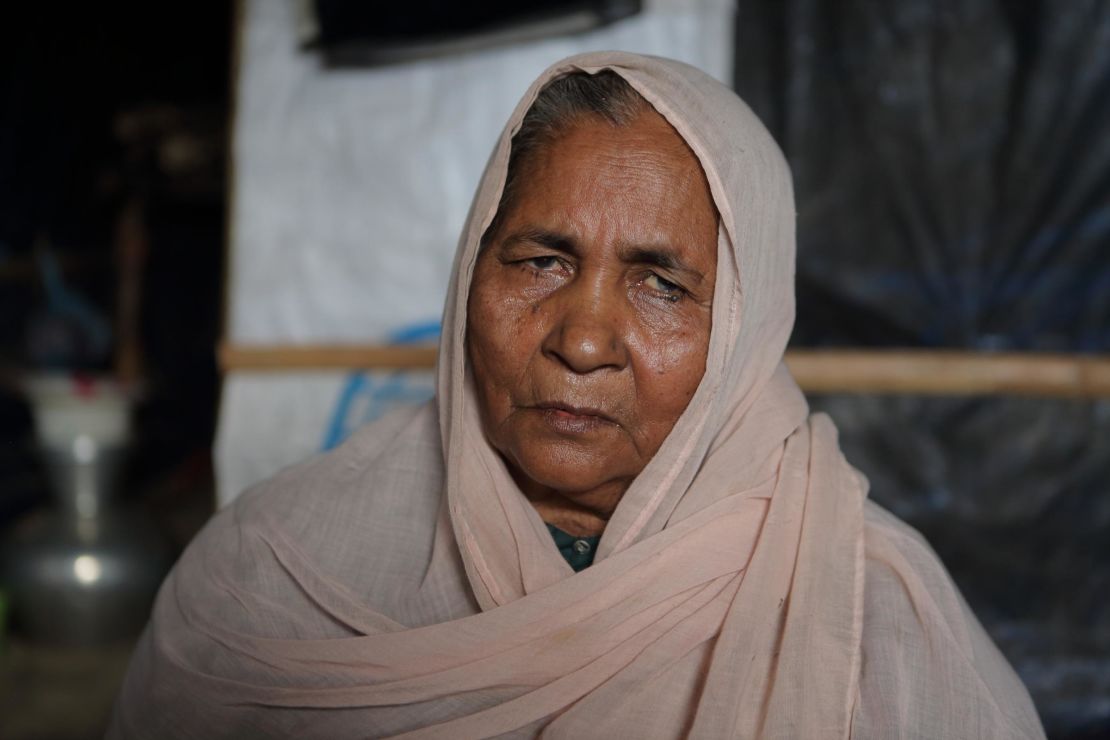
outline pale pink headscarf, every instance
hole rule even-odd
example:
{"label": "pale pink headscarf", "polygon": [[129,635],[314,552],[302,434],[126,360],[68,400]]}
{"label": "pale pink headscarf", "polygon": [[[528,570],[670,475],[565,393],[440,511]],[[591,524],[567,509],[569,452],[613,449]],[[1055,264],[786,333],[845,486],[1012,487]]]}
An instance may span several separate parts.
{"label": "pale pink headscarf", "polygon": [[[622,53],[593,53],[557,62],[534,83],[514,112],[487,166],[458,249],[441,338],[437,403],[369,426],[338,450],[294,468],[250,492],[208,524],[165,583],[118,702],[109,737],[445,737],[655,738],[1042,737],[1039,721],[1022,685],[979,627],[934,555],[914,532],[865,501],[866,482],[842,457],[831,421],[813,416],[780,360],[793,322],[794,205],[788,168],[772,138],[735,93],[693,68],[671,61]],[[483,436],[465,359],[466,302],[479,241],[499,202],[512,135],[543,84],[565,73],[604,69],[620,73],[678,131],[702,164],[721,218],[710,346],[702,384],[660,450],[628,490],[606,528],[593,566],[575,575]]]}

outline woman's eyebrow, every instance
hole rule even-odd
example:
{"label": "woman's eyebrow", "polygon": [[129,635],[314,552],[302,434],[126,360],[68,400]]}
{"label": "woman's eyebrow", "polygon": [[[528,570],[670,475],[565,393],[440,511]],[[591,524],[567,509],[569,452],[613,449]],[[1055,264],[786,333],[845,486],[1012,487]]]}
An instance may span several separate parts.
{"label": "woman's eyebrow", "polygon": [[577,256],[579,250],[575,241],[572,237],[545,229],[534,227],[527,227],[512,234],[502,242],[506,246],[518,243],[525,242],[536,244],[573,256]]}
{"label": "woman's eyebrow", "polygon": [[687,275],[700,282],[703,277],[701,271],[683,261],[676,251],[667,247],[630,246],[621,250],[620,255],[622,261],[635,264],[647,264]]}

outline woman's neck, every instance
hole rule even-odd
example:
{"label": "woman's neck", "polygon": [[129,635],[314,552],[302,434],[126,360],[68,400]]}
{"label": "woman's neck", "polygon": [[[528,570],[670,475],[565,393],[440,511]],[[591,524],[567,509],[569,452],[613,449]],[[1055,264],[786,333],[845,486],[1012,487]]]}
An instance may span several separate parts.
{"label": "woman's neck", "polygon": [[580,537],[600,535],[628,486],[627,482],[613,481],[600,489],[586,492],[562,492],[540,485],[515,471],[511,471],[522,492],[536,510],[544,522],[572,535]]}
{"label": "woman's neck", "polygon": [[550,499],[530,500],[543,521],[571,535],[578,537],[584,537],[600,535],[608,522],[608,518],[590,510],[570,505]]}

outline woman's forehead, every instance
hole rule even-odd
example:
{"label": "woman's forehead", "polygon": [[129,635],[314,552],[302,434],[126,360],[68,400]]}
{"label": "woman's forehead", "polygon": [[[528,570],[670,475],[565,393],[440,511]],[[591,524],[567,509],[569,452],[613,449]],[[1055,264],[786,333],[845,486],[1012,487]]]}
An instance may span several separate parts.
{"label": "woman's forehead", "polygon": [[617,126],[598,117],[584,116],[557,137],[529,152],[529,156],[516,164],[513,195],[502,202],[497,221],[514,222],[517,228],[556,228],[578,232],[594,232],[602,228],[619,231],[609,237],[630,243],[658,241],[669,234],[673,242],[690,243],[692,232],[716,231],[717,212],[700,162],[672,126],[650,108],[628,125]]}

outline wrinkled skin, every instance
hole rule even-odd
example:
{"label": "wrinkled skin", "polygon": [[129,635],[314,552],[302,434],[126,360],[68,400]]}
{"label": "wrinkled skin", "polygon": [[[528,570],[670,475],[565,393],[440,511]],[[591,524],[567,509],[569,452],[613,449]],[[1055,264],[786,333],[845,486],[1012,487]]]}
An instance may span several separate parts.
{"label": "wrinkled skin", "polygon": [[660,447],[698,387],[706,366],[716,265],[717,215],[704,174],[693,152],[659,114],[649,110],[621,129],[594,117],[584,118],[524,162],[518,188],[498,229],[478,256],[468,302],[467,345],[486,435],[544,520],[577,536],[599,534],[626,489]]}

